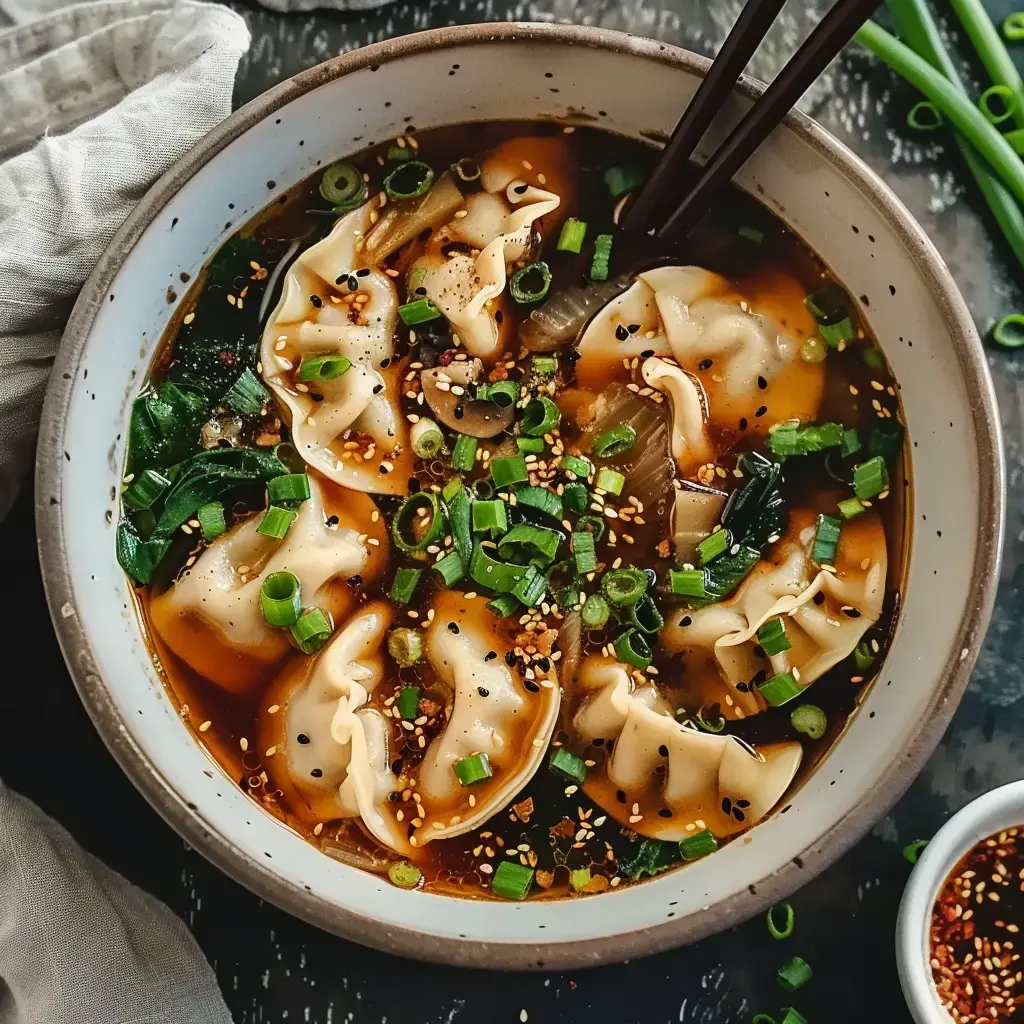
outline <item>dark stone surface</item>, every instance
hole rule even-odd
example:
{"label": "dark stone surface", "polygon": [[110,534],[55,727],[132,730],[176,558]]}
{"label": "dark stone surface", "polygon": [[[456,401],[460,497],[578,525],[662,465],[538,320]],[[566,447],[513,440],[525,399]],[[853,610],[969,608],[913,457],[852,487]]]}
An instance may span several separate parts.
{"label": "dark stone surface", "polygon": [[[405,962],[328,936],[259,901],[194,854],[148,807],[107,754],[77,699],[49,624],[35,555],[29,494],[0,529],[0,562],[6,570],[8,627],[0,635],[4,682],[0,695],[4,740],[0,750],[0,775],[66,824],[87,847],[184,916],[215,967],[237,1022],[294,1020],[329,1024],[403,1024],[538,1021],[737,1023],[786,1002],[774,981],[775,969],[794,952],[804,955],[814,967],[814,981],[793,1000],[810,1022],[906,1021],[893,960],[893,924],[908,866],[899,855],[904,842],[933,833],[953,810],[988,788],[1018,777],[1024,738],[1024,606],[1019,577],[1024,546],[1021,420],[1024,415],[1024,354],[990,352],[1006,437],[1010,506],[1006,552],[996,618],[968,693],[941,745],[909,793],[852,852],[794,896],[798,928],[790,944],[774,943],[759,919],[694,947],[615,967],[566,974],[500,975]],[[999,239],[954,151],[942,133],[918,137],[904,127],[904,114],[917,97],[858,52],[843,56],[804,101],[804,107],[880,172],[920,220],[948,261],[983,333],[998,317],[1021,306],[1024,276]],[[432,0],[421,5],[398,4],[376,13],[281,16],[238,5],[253,30],[253,46],[241,69],[237,100],[242,103],[293,72],[368,41],[454,22],[509,20],[573,20],[624,29],[710,53],[721,40],[741,0],[537,0]],[[794,0],[753,70],[769,78],[827,3]],[[1013,0],[988,0],[991,12],[1000,19],[1018,4]]]}

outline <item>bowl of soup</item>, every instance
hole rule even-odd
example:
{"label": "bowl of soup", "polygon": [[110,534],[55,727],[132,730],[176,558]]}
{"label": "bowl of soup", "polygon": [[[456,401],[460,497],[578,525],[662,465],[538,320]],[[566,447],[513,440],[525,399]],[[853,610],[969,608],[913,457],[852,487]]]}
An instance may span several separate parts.
{"label": "bowl of soup", "polygon": [[[316,924],[375,947],[449,962],[506,967],[570,966],[629,958],[718,931],[788,893],[854,842],[903,791],[939,737],[965,684],[991,609],[1003,510],[998,423],[980,344],[945,266],[903,207],[864,166],[812,122],[792,114],[679,246],[638,252],[623,241],[618,223],[708,62],[664,45],[589,28],[511,25],[447,29],[364,48],[298,76],[236,113],[155,186],[124,227],[81,294],[48,392],[38,464],[40,549],[54,621],[84,703],[120,763],[161,814],[212,861],[265,897]],[[744,81],[705,144],[704,156],[759,92]]]}

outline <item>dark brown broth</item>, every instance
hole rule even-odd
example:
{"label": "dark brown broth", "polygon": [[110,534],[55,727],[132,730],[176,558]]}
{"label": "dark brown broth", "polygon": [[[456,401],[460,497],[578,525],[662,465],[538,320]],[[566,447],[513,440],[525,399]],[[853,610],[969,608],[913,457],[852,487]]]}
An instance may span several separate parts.
{"label": "dark brown broth", "polygon": [[[417,859],[428,889],[456,891],[462,895],[488,895],[487,878],[478,871],[481,847],[493,847],[499,860],[503,849],[526,843],[539,871],[590,866],[594,874],[614,878],[616,859],[634,851],[636,835],[610,821],[584,844],[574,841],[581,818],[593,821],[607,813],[542,766],[515,802],[519,810],[499,811],[483,830],[426,845]],[[326,822],[314,833],[315,822],[291,805],[267,775],[258,737],[272,670],[238,696],[207,682],[168,650],[150,629],[171,692],[184,718],[228,774],[270,812],[331,854],[339,846],[373,870],[382,868],[395,856],[377,846],[355,822]],[[760,203],[734,188],[693,235],[686,253],[689,261],[724,274],[749,293],[772,293],[780,268],[797,279],[804,294],[816,290],[828,276],[820,260]],[[560,125],[503,123],[437,129],[418,136],[420,157],[438,168],[519,135],[558,136],[568,147],[576,184],[564,198],[566,213],[588,221],[588,235],[612,230],[612,206],[602,176],[609,163],[631,160],[649,167],[656,154],[650,147],[583,126],[564,136]],[[825,738],[814,742],[792,731],[787,709],[772,709],[729,729],[752,743],[799,739],[806,750],[800,778],[804,778],[839,736],[867,686],[853,682],[849,658],[815,682],[813,700],[826,711],[831,726]],[[866,432],[877,419],[871,400],[881,401],[895,416],[899,407],[896,385],[887,369],[873,369],[863,361],[864,343],[829,355],[821,419],[837,420]],[[313,231],[303,246],[313,243],[332,223],[314,211],[325,206],[318,193],[319,174],[294,189],[238,232],[262,246],[261,266],[271,270],[291,240]],[[881,503],[889,557],[888,595],[882,618],[865,636],[877,641],[883,652],[896,614],[904,548],[906,482],[900,469],[893,476],[890,500]],[[819,461],[795,459],[787,467],[789,506],[834,512],[837,490],[824,485]],[[542,250],[556,283],[580,283],[589,267],[589,257],[557,251],[550,237]],[[372,697],[376,705],[395,695],[402,684],[416,682],[429,697],[434,679],[428,666],[386,678]],[[663,689],[685,669],[685,659],[659,651],[655,663]],[[168,332],[153,375],[158,380],[172,364],[179,321]],[[379,183],[382,145],[351,160]],[[383,572],[359,590],[358,601],[385,597],[391,573]],[[792,311],[774,310],[777,319],[800,337],[805,316],[801,301]],[[715,439],[740,451],[762,445],[744,441],[745,427],[739,425]],[[628,551],[630,562],[664,571],[670,563],[636,547]],[[596,762],[598,772],[607,753],[600,747],[584,748],[564,734],[555,738]],[[397,745],[391,759],[418,760],[423,752],[405,746],[405,733],[395,728]],[[180,308],[182,316],[193,308],[208,280],[200,276]],[[739,225],[756,225],[766,235],[761,246],[736,235]],[[546,896],[564,895],[568,887],[568,871],[558,870]],[[212,327],[227,337],[234,328],[234,308],[223,305],[223,321]],[[568,445],[580,431],[567,416],[561,432]],[[583,654],[600,650],[607,637],[591,634]],[[399,325],[398,356],[408,351],[408,331]],[[430,467],[418,466],[419,484],[431,483]],[[377,501],[386,516],[396,508],[393,498]],[[182,543],[171,568],[181,567],[188,547]],[[338,489],[328,483],[325,490],[340,500]],[[272,422],[261,425],[262,431],[280,429]],[[141,591],[143,609],[148,608],[148,591]],[[867,330],[850,302],[859,329]],[[728,489],[735,482],[730,478],[717,482]],[[250,506],[262,507],[262,494]],[[420,607],[430,603],[422,591]]]}

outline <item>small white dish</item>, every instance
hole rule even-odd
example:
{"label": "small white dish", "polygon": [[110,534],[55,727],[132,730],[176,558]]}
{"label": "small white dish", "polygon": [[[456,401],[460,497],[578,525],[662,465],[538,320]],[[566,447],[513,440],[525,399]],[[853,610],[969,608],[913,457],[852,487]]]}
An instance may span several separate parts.
{"label": "small white dish", "polygon": [[916,1024],[951,1024],[952,1018],[944,1008],[938,996],[929,963],[930,949],[930,925],[933,906],[941,888],[956,865],[976,844],[1000,830],[1024,824],[1024,781],[1017,781],[988,792],[962,808],[941,828],[921,854],[904,891],[896,925],[896,951],[898,972],[908,1008]]}

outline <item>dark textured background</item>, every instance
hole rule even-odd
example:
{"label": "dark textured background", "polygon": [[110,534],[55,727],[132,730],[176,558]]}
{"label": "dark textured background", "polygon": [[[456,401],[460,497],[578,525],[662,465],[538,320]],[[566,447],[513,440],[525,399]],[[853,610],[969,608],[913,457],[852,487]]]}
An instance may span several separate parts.
{"label": "dark textured background", "polygon": [[[403,961],[328,936],[262,902],[191,852],[143,801],[106,752],[78,701],[50,627],[36,559],[30,494],[0,528],[0,561],[6,578],[8,627],[0,633],[0,661],[6,672],[1,707],[0,775],[62,821],[90,850],[165,901],[187,921],[212,962],[238,1024],[281,1020],[330,1024],[512,1024],[517,1021],[738,1023],[784,1002],[774,980],[775,969],[792,953],[802,953],[814,968],[814,979],[793,1001],[812,1024],[906,1021],[893,960],[893,925],[908,866],[899,854],[904,842],[933,833],[950,813],[984,790],[1018,777],[1024,738],[1024,602],[1017,581],[1024,551],[1021,422],[1024,411],[1024,354],[990,351],[1006,438],[1009,502],[1006,554],[994,623],[967,695],[942,743],[909,793],[858,847],[795,895],[797,934],[786,946],[773,942],[759,919],[693,947],[614,967],[564,974],[486,974]],[[983,334],[999,316],[1021,307],[1024,276],[995,233],[953,148],[941,132],[917,137],[903,123],[915,95],[858,51],[845,53],[805,99],[803,107],[883,175],[927,230],[950,265]],[[343,51],[386,37],[453,23],[506,20],[567,20],[630,31],[713,54],[742,4],[739,0],[543,0],[430,0],[421,4],[398,3],[376,13],[281,16],[234,3],[252,28],[253,46],[240,71],[236,100],[241,104],[289,75]],[[792,0],[751,70],[769,79],[827,4],[824,0]],[[998,20],[1020,4],[1015,0],[987,0]]]}

